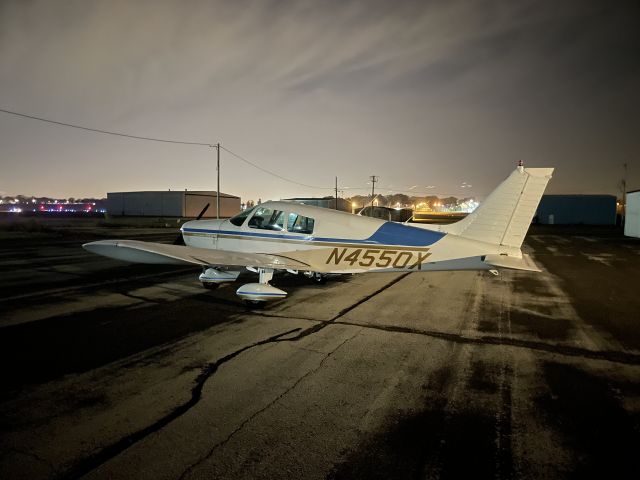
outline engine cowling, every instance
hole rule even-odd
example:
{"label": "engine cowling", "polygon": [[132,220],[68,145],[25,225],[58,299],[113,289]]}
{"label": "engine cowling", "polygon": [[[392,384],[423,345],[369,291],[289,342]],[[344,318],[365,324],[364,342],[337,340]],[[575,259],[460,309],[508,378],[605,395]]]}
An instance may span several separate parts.
{"label": "engine cowling", "polygon": [[237,295],[244,300],[252,302],[259,302],[270,301],[284,298],[288,295],[286,292],[268,284],[256,283],[250,283],[241,286],[236,292]]}

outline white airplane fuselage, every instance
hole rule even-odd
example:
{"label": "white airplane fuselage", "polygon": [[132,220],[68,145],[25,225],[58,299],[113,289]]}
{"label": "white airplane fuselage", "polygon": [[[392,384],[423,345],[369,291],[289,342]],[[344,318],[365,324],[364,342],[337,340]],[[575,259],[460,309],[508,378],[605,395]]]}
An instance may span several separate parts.
{"label": "white airplane fuselage", "polygon": [[285,292],[269,284],[275,271],[303,272],[320,283],[326,275],[343,273],[452,270],[490,270],[497,275],[497,267],[528,271],[540,271],[527,255],[523,255],[520,248],[553,169],[541,168],[526,169],[520,166],[496,188],[476,211],[454,224],[437,226],[401,224],[287,201],[266,202],[226,220],[198,220],[185,223],[181,230],[184,246],[129,240],[102,240],[82,245],[89,251],[115,259],[138,263],[199,265],[204,270],[199,278],[205,288],[213,288],[221,283],[235,281],[245,268],[259,274],[259,282],[242,285],[236,293],[247,302],[260,302],[286,297]]}
{"label": "white airplane fuselage", "polygon": [[181,228],[186,245],[201,248],[240,252],[278,254],[312,265],[323,265],[323,273],[357,273],[367,271],[424,271],[462,269],[492,269],[480,258],[487,254],[517,254],[512,248],[479,242],[417,226],[412,226],[289,202],[264,202],[259,208],[283,213],[285,220],[292,216],[302,216],[312,219],[314,224],[313,233],[303,234],[290,231],[285,221],[281,231],[251,226],[251,218],[261,211],[257,208],[239,226],[232,224],[230,220],[203,220],[187,222]]}

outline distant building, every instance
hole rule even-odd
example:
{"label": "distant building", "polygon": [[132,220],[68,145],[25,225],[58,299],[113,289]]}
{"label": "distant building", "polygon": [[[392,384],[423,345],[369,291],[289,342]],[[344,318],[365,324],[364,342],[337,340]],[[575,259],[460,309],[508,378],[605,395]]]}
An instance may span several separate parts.
{"label": "distant building", "polygon": [[543,195],[534,218],[534,223],[547,224],[578,225],[578,224],[591,225],[616,225],[616,197],[612,195]]}
{"label": "distant building", "polygon": [[635,190],[637,191],[628,192],[626,196],[626,210],[624,230],[624,235],[632,237],[640,237],[640,190]]}
{"label": "distant building", "polygon": [[391,208],[379,206],[367,206],[360,210],[359,215],[382,219],[384,220],[398,222],[405,222],[411,218],[413,214],[413,210],[409,208]]}
{"label": "distant building", "polygon": [[[164,217],[197,217],[208,202],[209,207],[202,218],[216,218],[216,191],[142,191],[140,192],[111,192],[107,194],[107,212],[113,216],[141,216]],[[241,210],[241,198],[236,196],[220,193],[220,216],[224,218],[233,216]]]}
{"label": "distant building", "polygon": [[[328,198],[297,198],[283,199],[287,201],[292,201],[307,205],[320,207],[332,209],[336,209],[336,200],[333,196]],[[346,200],[342,198],[337,198],[337,209],[342,211],[351,212],[351,204]]]}

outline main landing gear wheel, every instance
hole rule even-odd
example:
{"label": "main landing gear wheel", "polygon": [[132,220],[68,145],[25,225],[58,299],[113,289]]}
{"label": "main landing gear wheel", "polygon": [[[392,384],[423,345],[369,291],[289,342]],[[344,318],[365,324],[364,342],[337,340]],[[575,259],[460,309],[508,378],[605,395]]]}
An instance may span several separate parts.
{"label": "main landing gear wheel", "polygon": [[213,282],[201,282],[203,287],[206,289],[210,290],[214,290],[218,288],[220,285],[219,283]]}
{"label": "main landing gear wheel", "polygon": [[325,284],[327,281],[327,276],[322,274],[318,272],[314,272],[313,276],[311,278],[314,283],[319,284]]}
{"label": "main landing gear wheel", "polygon": [[266,301],[256,300],[244,300],[245,305],[247,308],[254,309],[263,309],[265,306],[267,302]]}

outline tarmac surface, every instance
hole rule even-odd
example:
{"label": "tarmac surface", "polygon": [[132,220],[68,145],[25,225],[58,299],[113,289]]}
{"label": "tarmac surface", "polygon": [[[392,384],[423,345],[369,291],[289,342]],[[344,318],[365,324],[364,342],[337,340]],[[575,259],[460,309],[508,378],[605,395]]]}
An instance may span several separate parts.
{"label": "tarmac surface", "polygon": [[104,236],[170,241],[168,229],[10,232],[0,236],[0,362],[4,388],[0,396],[0,478],[138,478],[161,479],[246,478],[586,478],[640,478],[640,242],[611,229],[533,227],[525,245],[544,272],[445,272],[346,276],[315,286],[302,276],[277,275],[272,283],[290,294],[262,310],[247,310],[234,293],[240,282],[210,292],[199,286],[197,269],[125,264],[89,254],[79,244]]}

